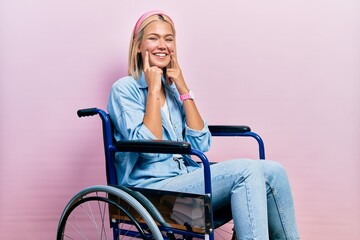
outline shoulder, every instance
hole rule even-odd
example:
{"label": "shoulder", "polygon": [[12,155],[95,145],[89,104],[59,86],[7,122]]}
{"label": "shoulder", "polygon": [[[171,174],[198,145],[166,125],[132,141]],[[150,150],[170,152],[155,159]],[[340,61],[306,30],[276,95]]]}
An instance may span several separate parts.
{"label": "shoulder", "polygon": [[125,92],[129,91],[134,92],[132,91],[137,91],[140,89],[147,88],[147,85],[145,80],[143,76],[141,76],[138,80],[131,76],[126,76],[117,80],[112,86],[112,90],[119,91],[125,91]]}
{"label": "shoulder", "polygon": [[111,94],[116,95],[120,97],[123,96],[127,96],[139,91],[137,80],[135,79],[131,76],[127,76],[122,78],[121,78],[114,82],[111,88]]}
{"label": "shoulder", "polygon": [[131,76],[127,76],[117,80],[111,87],[110,96],[109,100],[112,102],[118,102],[122,104],[123,105],[131,105],[145,104],[147,92],[147,85],[145,79],[139,78],[141,79],[136,79]]}
{"label": "shoulder", "polygon": [[126,76],[119,79],[115,82],[113,83],[112,88],[114,90],[123,89],[132,88],[136,87],[137,84],[135,79],[131,76]]}

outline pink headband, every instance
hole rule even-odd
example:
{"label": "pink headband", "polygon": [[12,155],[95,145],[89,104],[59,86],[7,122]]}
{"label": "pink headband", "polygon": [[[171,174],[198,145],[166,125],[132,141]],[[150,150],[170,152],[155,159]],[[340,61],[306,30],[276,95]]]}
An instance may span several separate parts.
{"label": "pink headband", "polygon": [[146,19],[151,16],[156,15],[163,15],[169,18],[171,22],[172,25],[174,25],[172,20],[165,12],[158,10],[154,10],[147,12],[142,15],[137,21],[133,31],[133,38],[135,39],[136,35],[137,36],[140,26],[143,22]]}

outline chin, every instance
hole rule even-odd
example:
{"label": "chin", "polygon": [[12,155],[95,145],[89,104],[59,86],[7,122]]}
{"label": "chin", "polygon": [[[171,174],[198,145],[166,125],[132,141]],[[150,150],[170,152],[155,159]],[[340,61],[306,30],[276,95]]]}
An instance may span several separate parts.
{"label": "chin", "polygon": [[157,62],[152,65],[162,69],[168,66],[169,64],[169,62],[165,62],[159,63]]}

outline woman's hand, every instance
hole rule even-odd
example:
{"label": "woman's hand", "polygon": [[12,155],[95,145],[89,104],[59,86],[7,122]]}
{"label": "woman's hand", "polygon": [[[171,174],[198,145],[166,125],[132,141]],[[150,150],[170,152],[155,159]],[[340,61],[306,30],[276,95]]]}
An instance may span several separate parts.
{"label": "woman's hand", "polygon": [[189,92],[189,90],[187,86],[183,77],[182,72],[178,63],[176,56],[174,52],[173,51],[170,55],[171,59],[169,66],[166,70],[166,79],[169,84],[173,83],[174,82],[180,94],[185,94]]}
{"label": "woman's hand", "polygon": [[146,104],[146,108],[144,117],[143,122],[145,125],[153,134],[157,139],[162,139],[162,122],[160,109],[162,105],[161,102],[165,101],[165,97],[164,93],[162,89],[162,83],[161,78],[163,74],[163,70],[155,66],[150,67],[149,58],[149,54],[146,50],[145,56],[143,60],[143,68],[145,76],[146,81],[148,85],[148,92]]}
{"label": "woman's hand", "polygon": [[[186,94],[189,93],[189,89],[186,84],[182,74],[182,72],[180,68],[176,58],[175,53],[171,53],[171,58],[170,65],[166,70],[166,78],[169,83],[170,83],[174,82],[180,95]],[[187,125],[191,128],[196,130],[200,130],[204,128],[204,123],[198,110],[194,101],[192,100],[186,100],[183,105],[185,110],[186,118]]]}
{"label": "woman's hand", "polygon": [[155,91],[153,92],[159,92],[161,89],[161,84],[162,86],[161,79],[163,73],[162,69],[161,69],[156,66],[154,66],[150,67],[149,59],[149,55],[148,51],[146,51],[145,56],[143,60],[143,68],[145,76],[146,81],[148,85],[149,92]]}

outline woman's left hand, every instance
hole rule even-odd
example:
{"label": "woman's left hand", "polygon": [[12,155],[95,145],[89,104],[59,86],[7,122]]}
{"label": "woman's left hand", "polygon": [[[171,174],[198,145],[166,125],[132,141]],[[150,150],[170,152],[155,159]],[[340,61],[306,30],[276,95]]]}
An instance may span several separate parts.
{"label": "woman's left hand", "polygon": [[169,66],[166,70],[166,79],[169,84],[173,83],[174,82],[180,94],[185,94],[189,92],[189,90],[187,86],[183,77],[182,72],[177,61],[177,59],[174,52],[173,51],[170,55],[171,59]]}

